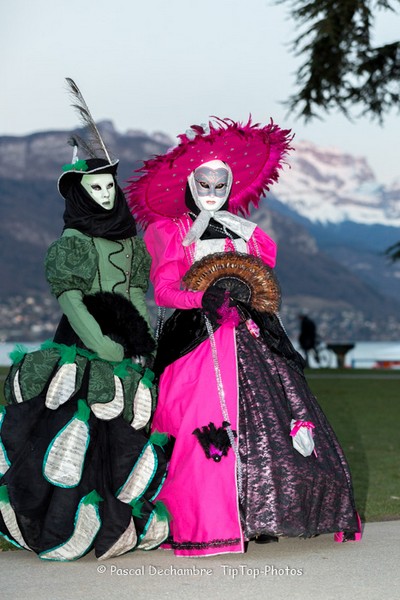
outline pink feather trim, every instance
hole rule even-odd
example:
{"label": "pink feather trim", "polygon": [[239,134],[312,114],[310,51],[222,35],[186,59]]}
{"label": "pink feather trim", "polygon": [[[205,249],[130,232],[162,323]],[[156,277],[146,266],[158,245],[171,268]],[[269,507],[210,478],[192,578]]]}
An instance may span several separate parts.
{"label": "pink feather trim", "polygon": [[292,149],[290,144],[293,138],[290,130],[283,130],[271,120],[266,126],[252,123],[250,118],[246,124],[238,123],[231,120],[212,117],[215,122],[209,121],[210,132],[203,134],[204,130],[201,126],[192,126],[191,130],[197,133],[194,139],[189,139],[186,134],[179,135],[180,143],[165,154],[157,156],[144,162],[143,167],[136,172],[139,174],[129,180],[126,189],[128,204],[137,221],[145,228],[148,224],[161,218],[177,218],[187,212],[185,201],[185,189],[189,173],[203,163],[217,158],[229,164],[233,173],[233,184],[228,209],[235,214],[248,215],[251,204],[258,206],[260,198],[278,178],[287,152]]}
{"label": "pink feather trim", "polygon": [[237,327],[240,323],[240,317],[238,311],[236,307],[231,307],[230,302],[229,291],[225,291],[225,298],[223,304],[216,310],[219,316],[218,323],[222,325],[227,325],[232,327]]}

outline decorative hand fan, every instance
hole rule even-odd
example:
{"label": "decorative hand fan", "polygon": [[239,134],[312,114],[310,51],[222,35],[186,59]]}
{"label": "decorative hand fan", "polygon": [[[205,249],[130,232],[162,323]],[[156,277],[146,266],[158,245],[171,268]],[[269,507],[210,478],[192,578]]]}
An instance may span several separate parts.
{"label": "decorative hand fan", "polygon": [[278,311],[280,306],[281,296],[279,284],[272,269],[268,266],[258,257],[236,252],[211,254],[194,263],[183,279],[184,288],[194,291],[204,291],[210,286],[215,285],[228,290],[232,299],[246,303],[256,310],[262,312],[274,313]]}

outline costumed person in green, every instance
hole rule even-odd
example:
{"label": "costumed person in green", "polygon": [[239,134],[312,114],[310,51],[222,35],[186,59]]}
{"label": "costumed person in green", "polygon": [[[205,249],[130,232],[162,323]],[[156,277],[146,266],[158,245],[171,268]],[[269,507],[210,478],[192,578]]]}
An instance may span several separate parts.
{"label": "costumed person in green", "polygon": [[74,82],[67,79],[78,104],[77,108],[94,130],[104,156],[91,143],[90,150],[96,157],[78,161],[76,142],[88,151],[88,145],[76,137],[72,164],[66,165],[57,185],[65,201],[63,236],[50,246],[46,258],[46,275],[52,292],[58,299],[63,315],[53,340],[42,345],[40,351],[29,353],[17,349],[13,354],[14,363],[6,380],[5,393],[8,405],[0,412],[0,531],[10,542],[39,554],[40,558],[50,560],[75,560],[94,548],[97,559],[105,559],[138,548],[147,550],[158,546],[168,536],[168,517],[164,505],[156,500],[165,472],[163,438],[158,435],[149,437],[148,424],[154,407],[153,372],[148,368],[155,346],[150,330],[145,298],[149,278],[150,258],[142,240],[136,236],[136,227],[116,178],[118,161],[111,159],[79,90]]}

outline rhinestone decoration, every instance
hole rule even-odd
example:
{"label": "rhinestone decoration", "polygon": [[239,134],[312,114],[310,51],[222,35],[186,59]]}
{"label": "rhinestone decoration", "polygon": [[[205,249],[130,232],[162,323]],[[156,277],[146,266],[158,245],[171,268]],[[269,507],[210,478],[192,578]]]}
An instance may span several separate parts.
{"label": "rhinestone decoration", "polygon": [[[210,341],[213,361],[216,378],[218,394],[219,396],[221,409],[224,421],[230,424],[230,420],[225,400],[225,394],[221,374],[213,329],[211,323],[205,314],[204,315],[206,326]],[[239,454],[238,445],[234,437],[231,425],[227,425],[226,430],[231,446],[235,454],[237,463],[238,494],[241,499],[242,495],[242,481],[243,477],[242,472],[242,465]]]}

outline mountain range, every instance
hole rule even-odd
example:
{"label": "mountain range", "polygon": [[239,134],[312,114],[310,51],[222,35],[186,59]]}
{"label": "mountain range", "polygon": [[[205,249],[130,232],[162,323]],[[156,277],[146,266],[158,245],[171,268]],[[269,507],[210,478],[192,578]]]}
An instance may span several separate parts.
{"label": "mountain range", "polygon": [[[281,173],[279,181],[250,217],[277,241],[279,250],[277,272],[283,292],[282,317],[289,334],[297,336],[299,312],[308,312],[317,323],[321,337],[331,341],[400,339],[400,264],[388,262],[383,253],[385,249],[400,238],[400,180],[387,187],[377,182],[365,159],[330,148],[320,148],[308,142],[298,142],[292,157]],[[65,143],[73,131],[49,131],[23,136],[0,136],[0,240],[2,251],[0,270],[1,291],[0,322],[0,339],[28,339],[48,337],[59,316],[56,302],[51,300],[43,272],[43,259],[48,245],[59,236],[62,229],[63,201],[55,187],[62,165],[71,161],[71,148]],[[107,145],[120,160],[119,179],[121,186],[140,165],[143,159],[164,152],[175,143],[162,133],[148,134],[141,131],[117,132],[110,120],[98,124]]]}

